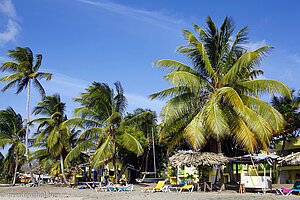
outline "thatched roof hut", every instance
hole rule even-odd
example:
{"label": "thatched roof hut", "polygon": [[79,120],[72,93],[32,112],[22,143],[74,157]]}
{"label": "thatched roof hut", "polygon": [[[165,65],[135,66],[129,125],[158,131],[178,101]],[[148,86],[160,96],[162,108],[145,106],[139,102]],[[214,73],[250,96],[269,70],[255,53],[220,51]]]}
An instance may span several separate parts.
{"label": "thatched roof hut", "polygon": [[278,159],[279,161],[278,163],[283,165],[284,166],[300,166],[300,152],[296,152],[298,153],[293,153],[284,157],[282,157]]}
{"label": "thatched roof hut", "polygon": [[46,171],[42,166],[38,166],[32,169],[32,173],[40,175],[46,172]]}
{"label": "thatched roof hut", "polygon": [[173,167],[182,166],[192,166],[190,165],[197,166],[207,166],[220,165],[224,165],[228,163],[228,159],[224,156],[223,155],[209,152],[197,152],[185,151],[181,151],[174,155],[169,158],[169,165]]}

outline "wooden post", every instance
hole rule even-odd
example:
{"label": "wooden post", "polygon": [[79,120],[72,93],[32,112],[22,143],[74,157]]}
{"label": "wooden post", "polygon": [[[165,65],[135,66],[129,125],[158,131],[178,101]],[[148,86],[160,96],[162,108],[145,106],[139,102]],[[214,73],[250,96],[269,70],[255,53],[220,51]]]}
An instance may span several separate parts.
{"label": "wooden post", "polygon": [[238,163],[236,163],[236,181],[237,183],[239,179],[238,178],[239,171],[238,167]]}
{"label": "wooden post", "polygon": [[232,183],[236,182],[234,175],[233,164],[233,162],[230,162],[228,167],[230,180],[230,183]]}
{"label": "wooden post", "polygon": [[264,187],[263,192],[265,195],[266,191],[266,162],[264,162]]}
{"label": "wooden post", "polygon": [[178,166],[176,166],[176,186],[178,183]]}

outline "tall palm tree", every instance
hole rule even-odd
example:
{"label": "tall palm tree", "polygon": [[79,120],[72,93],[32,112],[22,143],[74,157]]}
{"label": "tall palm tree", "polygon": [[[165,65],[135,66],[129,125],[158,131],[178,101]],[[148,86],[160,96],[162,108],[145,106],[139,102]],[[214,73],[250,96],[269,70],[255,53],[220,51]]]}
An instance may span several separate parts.
{"label": "tall palm tree", "polygon": [[8,174],[10,174],[14,168],[13,185],[15,185],[16,179],[17,169],[18,171],[20,157],[24,155],[26,149],[24,143],[23,144],[25,137],[25,129],[23,124],[23,120],[21,115],[16,113],[15,112],[10,106],[8,109],[0,111],[0,145],[3,149],[6,145],[10,145],[7,158],[9,165],[9,169]]}
{"label": "tall palm tree", "polygon": [[234,26],[233,22],[230,18],[226,17],[219,30],[209,16],[206,21],[207,25],[206,31],[195,24],[194,26],[197,36],[186,30],[183,31],[185,39],[189,42],[187,45],[179,47],[176,51],[186,56],[191,61],[192,65],[190,66],[174,60],[160,60],[155,62],[154,65],[172,71],[163,77],[172,84],[171,88],[162,91],[151,95],[151,99],[170,97],[162,109],[161,114],[163,118],[163,127],[160,132],[161,135],[171,134],[169,132],[176,132],[178,137],[174,137],[174,144],[179,141],[179,138],[185,138],[193,149],[197,150],[203,147],[209,139],[214,139],[217,143],[217,152],[222,153],[221,146],[223,138],[230,136],[248,152],[252,153],[259,147],[267,151],[272,132],[280,130],[283,126],[284,120],[281,114],[275,109],[267,103],[258,98],[260,96],[269,93],[278,93],[284,95],[290,96],[290,89],[279,81],[267,79],[256,79],[256,77],[263,72],[254,68],[258,67],[263,58],[273,47],[265,46],[253,51],[246,51],[243,45],[247,40],[247,27],[241,29],[233,38]]}
{"label": "tall palm tree", "polygon": [[142,151],[142,148],[140,144],[130,133],[134,130],[122,123],[123,116],[127,103],[122,86],[119,82],[114,83],[116,90],[111,89],[107,84],[94,82],[93,85],[86,89],[87,92],[81,94],[81,98],[76,98],[75,101],[81,103],[82,106],[74,110],[74,115],[81,117],[70,119],[65,123],[68,125],[76,125],[85,129],[79,138],[82,142],[77,145],[67,156],[66,161],[76,157],[84,150],[89,149],[95,152],[92,154],[92,165],[96,167],[105,163],[112,162],[114,167],[115,177],[115,182],[118,182],[117,177],[117,161],[118,163],[117,155],[117,149],[119,145],[139,155]]}
{"label": "tall palm tree", "polygon": [[30,48],[26,47],[27,48],[17,47],[15,50],[9,50],[7,54],[11,58],[16,62],[7,62],[3,63],[0,67],[0,71],[5,72],[5,71],[13,73],[10,75],[8,75],[1,78],[0,81],[5,82],[10,82],[6,85],[5,85],[1,91],[3,92],[12,87],[17,86],[17,94],[28,87],[27,96],[27,104],[26,108],[27,116],[27,121],[25,141],[26,149],[26,157],[28,161],[28,140],[29,126],[28,122],[30,121],[29,116],[29,109],[30,93],[31,83],[33,83],[33,86],[37,88],[40,94],[43,96],[45,95],[44,89],[39,81],[42,79],[51,80],[52,74],[53,73],[39,72],[42,60],[42,55],[37,53],[35,63],[34,62],[34,56]]}
{"label": "tall palm tree", "polygon": [[146,141],[146,145],[144,148],[142,161],[140,166],[142,170],[143,171],[148,172],[149,158],[151,147],[154,143],[153,139],[152,134],[156,133],[156,126],[157,118],[156,113],[148,109],[147,109],[138,108],[134,110],[133,114],[129,113],[127,115],[125,118],[125,123],[133,127],[142,132],[144,137]]}
{"label": "tall palm tree", "polygon": [[63,156],[66,152],[70,151],[70,143],[69,139],[71,132],[69,128],[64,123],[67,119],[66,115],[64,114],[65,110],[65,104],[61,102],[60,96],[57,93],[52,96],[46,96],[42,101],[38,102],[38,105],[34,108],[33,113],[36,115],[40,114],[46,117],[42,118],[38,118],[32,121],[39,123],[38,127],[38,131],[39,135],[36,139],[36,144],[45,143],[48,151],[53,157],[59,156],[61,170],[63,178],[65,184],[69,184],[66,179],[64,168],[64,156]]}

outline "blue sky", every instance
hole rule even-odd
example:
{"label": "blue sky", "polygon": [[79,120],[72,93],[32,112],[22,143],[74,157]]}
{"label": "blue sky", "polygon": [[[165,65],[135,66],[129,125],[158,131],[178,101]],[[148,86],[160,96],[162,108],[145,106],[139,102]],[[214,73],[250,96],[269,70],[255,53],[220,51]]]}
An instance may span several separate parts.
{"label": "blue sky", "polygon": [[[130,112],[138,107],[149,108],[159,112],[164,102],[159,100],[151,101],[147,97],[152,93],[165,89],[169,85],[161,78],[166,72],[152,66],[153,62],[160,59],[168,58],[186,62],[183,57],[175,53],[176,47],[186,44],[181,34],[183,29],[191,30],[194,23],[201,26],[205,26],[205,18],[210,15],[218,27],[226,16],[231,16],[235,21],[238,30],[248,25],[250,30],[250,42],[248,46],[251,50],[264,45],[269,45],[277,48],[262,63],[261,68],[265,73],[264,77],[282,81],[291,88],[299,90],[300,68],[300,14],[299,9],[300,1],[283,1],[279,0],[251,1],[208,1],[190,0],[182,1],[166,0],[162,1],[130,0],[126,1],[116,0],[109,1],[97,0],[0,0],[0,63],[10,60],[6,56],[7,50],[13,49],[17,46],[30,47],[34,53],[43,53],[43,61],[41,71],[53,72],[53,80],[43,83],[48,96],[58,92],[66,103],[69,117],[76,106],[72,99],[79,96],[92,81],[105,82],[111,85],[116,81],[120,81],[124,88],[129,104],[127,112]],[[25,115],[26,97],[26,91],[18,95],[13,94],[16,90],[12,89],[0,95],[0,110],[11,106],[18,112]],[[31,100],[31,109],[40,98],[37,93],[33,92]],[[0,83],[1,88],[4,83]]]}

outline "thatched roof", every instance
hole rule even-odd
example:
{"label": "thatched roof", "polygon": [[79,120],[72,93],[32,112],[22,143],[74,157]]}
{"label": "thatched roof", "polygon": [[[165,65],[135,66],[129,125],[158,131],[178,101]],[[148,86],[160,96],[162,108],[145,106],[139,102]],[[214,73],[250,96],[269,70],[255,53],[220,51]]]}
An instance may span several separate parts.
{"label": "thatched roof", "polygon": [[287,156],[283,157],[282,157],[278,159],[279,161],[278,163],[283,165],[284,166],[300,166],[300,152],[296,152],[298,153],[293,153]]}
{"label": "thatched roof", "polygon": [[224,164],[228,163],[228,159],[224,156],[220,154],[217,154],[209,152],[191,152],[183,151],[176,154],[169,158],[169,165],[173,167],[182,166],[189,166],[193,165],[194,166],[206,166],[221,165],[226,165]]}
{"label": "thatched roof", "polygon": [[32,169],[32,173],[40,175],[41,174],[45,173],[46,171],[42,166],[38,166]]}

